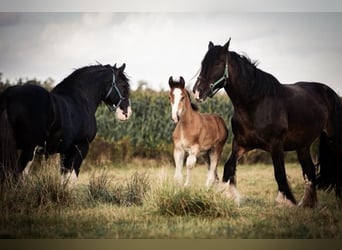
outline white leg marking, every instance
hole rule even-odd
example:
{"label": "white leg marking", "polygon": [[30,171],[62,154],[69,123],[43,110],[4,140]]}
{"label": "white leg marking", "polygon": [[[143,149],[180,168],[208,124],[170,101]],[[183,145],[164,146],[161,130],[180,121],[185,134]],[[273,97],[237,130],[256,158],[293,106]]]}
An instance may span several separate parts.
{"label": "white leg marking", "polygon": [[193,167],[195,166],[196,162],[197,158],[196,160],[196,155],[194,154],[189,154],[189,156],[187,158],[186,163],[187,171],[186,180],[184,185],[187,186],[190,184],[191,178],[191,172]]}
{"label": "white leg marking", "polygon": [[77,181],[77,177],[75,171],[73,170],[71,171],[67,171],[67,172],[62,174],[61,179],[61,184],[62,186],[66,186],[70,188],[74,187]]}
{"label": "white leg marking", "polygon": [[210,165],[208,171],[207,177],[206,184],[207,189],[211,189],[210,188],[214,183],[214,182],[218,180],[217,170],[217,166],[218,158],[216,155],[211,155],[210,158]]}
{"label": "white leg marking", "polygon": [[174,149],[174,159],[176,167],[175,172],[175,173],[174,177],[177,182],[181,185],[183,182],[182,170],[184,158],[184,154],[185,154],[183,150],[179,149]]}
{"label": "white leg marking", "polygon": [[228,181],[226,185],[227,195],[228,198],[233,198],[234,202],[238,205],[240,205],[241,201],[241,196],[237,189],[235,185],[230,183],[230,181]]}
{"label": "white leg marking", "polygon": [[34,150],[32,160],[27,163],[22,173],[22,176],[24,180],[28,177],[29,171],[34,160],[36,156],[36,151],[40,149],[42,147],[36,146]]}
{"label": "white leg marking", "polygon": [[277,204],[282,205],[289,207],[293,207],[296,205],[293,202],[288,199],[287,198],[283,192],[278,191],[278,192],[277,196],[275,200]]}
{"label": "white leg marking", "polygon": [[22,176],[24,180],[28,177],[29,173],[29,171],[33,162],[33,158],[32,160],[28,162],[22,173]]}
{"label": "white leg marking", "polygon": [[303,207],[317,208],[318,204],[317,195],[315,187],[312,182],[308,180],[307,176],[305,174],[304,178],[305,182],[304,187],[304,193],[302,198],[298,204],[298,206]]}

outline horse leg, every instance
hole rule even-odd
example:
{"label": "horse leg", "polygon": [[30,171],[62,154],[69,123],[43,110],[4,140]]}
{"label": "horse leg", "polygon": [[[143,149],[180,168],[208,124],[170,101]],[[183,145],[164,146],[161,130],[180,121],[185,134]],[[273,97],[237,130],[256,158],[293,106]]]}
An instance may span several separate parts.
{"label": "horse leg", "polygon": [[283,144],[281,143],[277,143],[279,144],[273,145],[271,152],[274,169],[275,178],[277,182],[278,186],[278,194],[276,200],[277,203],[282,204],[289,206],[293,206],[297,203],[291,191],[287,181],[285,168]]}
{"label": "horse leg", "polygon": [[190,183],[191,177],[191,173],[192,169],[195,165],[197,160],[197,154],[193,152],[190,152],[188,158],[187,156],[186,165],[187,170],[186,179],[184,185],[184,186],[188,186]]}
{"label": "horse leg", "polygon": [[186,179],[184,185],[184,186],[188,186],[190,183],[191,177],[191,173],[192,169],[195,165],[197,160],[197,157],[199,153],[199,145],[195,145],[190,148],[189,154],[186,160],[186,166],[187,170]]}
{"label": "horse leg", "polygon": [[73,162],[74,158],[75,150],[71,150],[71,152],[66,152],[68,153],[61,154],[60,158],[61,166],[60,165],[61,171],[61,185],[65,186],[69,184],[74,184],[76,181],[77,177],[73,168]]}
{"label": "horse leg", "polygon": [[75,145],[76,151],[76,155],[75,153],[73,164],[73,168],[77,177],[78,177],[80,170],[81,165],[83,161],[88,153],[89,148],[89,144],[88,143],[84,143],[84,144]]}
{"label": "horse leg", "polygon": [[315,171],[315,167],[312,161],[310,153],[310,147],[307,147],[296,151],[298,152],[297,153],[298,159],[302,167],[304,182],[305,180],[304,187],[304,194],[298,205],[299,206],[314,208],[317,207],[317,195],[315,185],[315,180],[316,176]]}
{"label": "horse leg", "polygon": [[64,186],[70,179],[72,186],[76,183],[79,173],[81,165],[88,152],[89,148],[89,143],[84,143],[86,144],[79,144],[72,147],[70,151],[62,156],[61,159],[62,165],[61,163],[62,183]]}
{"label": "horse leg", "polygon": [[217,166],[220,154],[221,154],[222,150],[223,149],[219,150],[218,148],[213,148],[215,149],[210,150],[209,155],[209,164],[208,173],[207,177],[206,184],[207,189],[209,189],[212,185],[214,182],[219,180],[217,172]]}
{"label": "horse leg", "polygon": [[22,150],[19,157],[19,162],[17,171],[16,175],[19,177],[20,175],[24,179],[28,176],[29,170],[33,162],[35,154],[34,151],[35,148],[33,147],[29,147]]}
{"label": "horse leg", "polygon": [[182,168],[183,166],[185,153],[183,149],[180,147],[175,147],[173,152],[175,164],[176,166],[174,178],[179,184],[182,184],[183,180],[182,172]]}
{"label": "horse leg", "polygon": [[236,174],[235,176],[237,162],[243,155],[247,150],[239,145],[238,144],[235,139],[234,139],[232,143],[232,151],[230,156],[224,166],[223,179],[222,179],[224,183],[227,183],[225,188],[227,191],[227,195],[230,199],[231,196],[238,205],[240,202],[240,195],[236,188]]}

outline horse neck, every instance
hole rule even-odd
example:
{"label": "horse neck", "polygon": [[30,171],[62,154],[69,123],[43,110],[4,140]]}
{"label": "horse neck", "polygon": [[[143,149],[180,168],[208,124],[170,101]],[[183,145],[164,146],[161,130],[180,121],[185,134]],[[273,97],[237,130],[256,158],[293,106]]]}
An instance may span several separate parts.
{"label": "horse neck", "polygon": [[193,109],[191,105],[191,101],[189,97],[187,95],[186,97],[186,101],[184,105],[184,111],[181,117],[180,118],[180,124],[184,125],[187,124],[192,123],[199,115],[199,113],[195,110]]}
{"label": "horse neck", "polygon": [[[253,106],[259,101],[263,99],[267,96],[271,96],[280,89],[282,85],[279,82],[274,76],[259,69],[258,68],[252,69],[253,65],[248,65],[247,62],[236,62],[234,63],[240,65],[240,69],[236,71],[232,70],[230,63],[228,67],[229,73],[229,81],[225,88],[225,89],[231,100],[235,108],[240,107],[238,106],[247,107]],[[242,59],[233,59],[236,60],[244,60]]]}
{"label": "horse neck", "polygon": [[[108,84],[109,83],[103,80],[99,81],[94,80],[83,84],[79,84],[68,87],[63,88],[63,87],[57,85],[55,89],[52,90],[52,93],[58,96],[64,97],[70,99],[74,102],[86,107],[92,112],[90,113],[95,113],[102,100],[103,96],[103,91]],[[80,82],[83,79],[76,80]],[[93,78],[96,79],[96,77]]]}

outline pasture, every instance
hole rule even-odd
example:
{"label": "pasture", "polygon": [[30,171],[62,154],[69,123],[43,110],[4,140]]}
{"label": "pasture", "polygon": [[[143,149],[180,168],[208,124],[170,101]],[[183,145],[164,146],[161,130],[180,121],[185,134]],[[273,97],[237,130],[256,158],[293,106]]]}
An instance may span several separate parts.
{"label": "pasture", "polygon": [[[173,181],[174,169],[173,162],[135,159],[126,164],[105,164],[82,169],[77,184],[71,189],[61,186],[58,166],[53,160],[33,168],[32,172],[24,182],[17,184],[11,183],[1,186],[0,203],[0,235],[4,238],[70,238],[153,239],[202,238],[206,239],[285,238],[342,238],[342,215],[341,206],[333,193],[328,194],[318,190],[319,209],[312,209],[277,207],[274,201],[277,193],[277,187],[274,179],[272,166],[267,164],[239,165],[237,171],[238,188],[244,198],[240,206],[229,200],[215,187],[207,191],[204,186],[207,171],[204,165],[198,165],[193,171],[193,180],[190,187],[180,187]],[[287,176],[297,201],[303,193],[303,183],[300,166],[296,164],[287,164]],[[218,175],[222,176],[222,163],[218,169]]]}

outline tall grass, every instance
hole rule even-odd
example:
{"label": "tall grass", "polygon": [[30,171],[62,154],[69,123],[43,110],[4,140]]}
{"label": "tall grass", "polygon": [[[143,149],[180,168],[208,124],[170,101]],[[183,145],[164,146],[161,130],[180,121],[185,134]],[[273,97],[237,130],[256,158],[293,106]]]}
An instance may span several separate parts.
{"label": "tall grass", "polygon": [[148,197],[147,205],[150,211],[163,216],[202,216],[215,218],[220,217],[231,217],[237,215],[237,210],[234,204],[226,199],[220,194],[197,188],[181,187],[171,183],[167,183],[154,190]]}
{"label": "tall grass", "polygon": [[88,186],[89,196],[92,201],[102,202],[125,206],[131,206],[135,205],[140,206],[143,204],[143,200],[145,195],[149,191],[150,187],[149,179],[147,175],[142,173],[136,172],[128,179],[123,183],[115,183],[113,186],[113,179],[111,179],[106,171],[102,170],[100,174],[96,176],[95,172],[91,177]]}
{"label": "tall grass", "polygon": [[27,214],[33,211],[43,212],[53,208],[60,207],[60,208],[72,206],[75,200],[73,190],[68,187],[68,185],[61,185],[61,181],[59,169],[57,165],[49,163],[44,163],[37,171],[33,171],[30,175],[24,178],[16,179],[10,175],[0,186],[0,209],[2,214],[11,214],[15,213],[20,214]]}
{"label": "tall grass", "polygon": [[[41,166],[31,173],[27,179],[17,182],[11,180],[1,186],[0,199],[0,236],[25,238],[221,238],[342,238],[342,211],[333,195],[319,192],[320,207],[315,210],[310,209],[277,207],[274,202],[277,190],[273,174],[273,167],[268,165],[254,166],[240,166],[238,170],[239,189],[245,201],[239,206],[214,189],[208,191],[202,186],[207,170],[200,166],[193,171],[193,184],[189,187],[183,187],[176,184],[173,179],[174,169],[169,165],[159,168],[153,167],[138,171],[134,168],[110,168],[102,170],[82,171],[77,185],[72,189],[60,185],[59,166]],[[303,193],[303,183],[300,166],[290,164],[287,168],[287,174],[295,195],[298,199]]]}

